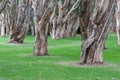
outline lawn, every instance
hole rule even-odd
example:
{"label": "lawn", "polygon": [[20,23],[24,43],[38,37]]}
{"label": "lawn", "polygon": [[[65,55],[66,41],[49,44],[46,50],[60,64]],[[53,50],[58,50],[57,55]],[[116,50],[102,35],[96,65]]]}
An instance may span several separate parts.
{"label": "lawn", "polygon": [[106,45],[108,49],[104,51],[104,62],[107,64],[99,66],[98,65],[90,66],[81,66],[79,65],[80,59],[80,55],[81,47],[80,49],[81,44],[80,37],[79,35],[75,37],[58,40],[52,40],[49,38],[48,40],[49,56],[39,56],[37,57],[32,55],[34,42],[34,36],[27,36],[25,40],[25,44],[7,44],[8,38],[9,37],[2,38],[1,36],[0,41],[0,80],[120,80],[120,48],[117,44],[117,41],[116,34],[112,33],[111,32],[106,42]]}

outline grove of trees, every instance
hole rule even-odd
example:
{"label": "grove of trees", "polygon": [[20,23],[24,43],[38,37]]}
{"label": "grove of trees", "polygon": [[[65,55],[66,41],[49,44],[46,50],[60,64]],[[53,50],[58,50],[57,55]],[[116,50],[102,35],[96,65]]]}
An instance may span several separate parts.
{"label": "grove of trees", "polygon": [[9,38],[8,43],[16,43],[16,44],[20,43],[24,43],[24,40],[27,35],[28,31],[31,29],[33,36],[35,32],[35,36],[34,49],[33,55],[38,56],[48,55],[48,49],[47,38],[49,33],[52,39],[58,39],[76,36],[77,34],[78,29],[80,28],[82,42],[81,49],[82,47],[80,62],[82,64],[102,64],[103,62],[103,51],[106,39],[111,28],[110,24],[112,24],[113,19],[116,19],[116,24],[117,29],[116,29],[118,37],[118,43],[120,46],[120,24],[119,20],[120,10],[120,0],[0,0],[0,13],[2,14],[1,25],[1,36],[5,36],[9,34]]}

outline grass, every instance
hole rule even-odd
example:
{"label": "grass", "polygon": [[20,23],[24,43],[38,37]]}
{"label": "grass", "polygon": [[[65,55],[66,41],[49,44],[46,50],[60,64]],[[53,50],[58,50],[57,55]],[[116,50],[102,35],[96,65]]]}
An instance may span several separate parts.
{"label": "grass", "polygon": [[59,40],[52,40],[49,38],[48,40],[49,56],[41,56],[36,57],[32,55],[34,42],[34,36],[27,36],[25,40],[25,44],[19,45],[11,44],[7,44],[8,38],[9,37],[3,38],[1,36],[0,41],[0,80],[120,80],[120,47],[118,46],[117,45],[117,39],[115,34],[113,33],[111,33],[108,38],[106,42],[106,47],[107,45],[108,50],[104,51],[104,60],[107,64],[108,65],[98,66],[79,66],[80,54],[81,49],[80,48],[81,43],[80,40],[80,36],[70,38]]}

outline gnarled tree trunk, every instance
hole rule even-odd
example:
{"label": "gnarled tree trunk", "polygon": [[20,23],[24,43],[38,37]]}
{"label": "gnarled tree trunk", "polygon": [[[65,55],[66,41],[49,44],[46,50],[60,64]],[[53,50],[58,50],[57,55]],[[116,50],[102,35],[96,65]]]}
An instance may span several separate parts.
{"label": "gnarled tree trunk", "polygon": [[80,5],[80,25],[81,29],[82,43],[82,47],[81,58],[80,63],[83,64],[88,64],[103,63],[103,50],[104,44],[110,28],[110,24],[113,19],[115,12],[115,10],[116,0],[94,0],[96,1],[92,0],[81,0]]}
{"label": "gnarled tree trunk", "polygon": [[32,53],[36,56],[43,55],[48,55],[47,40],[47,35],[48,31],[47,33],[47,27],[46,26],[49,21],[50,17],[53,12],[55,4],[56,4],[56,0],[33,0],[32,4],[33,2],[34,14],[35,29],[35,35],[36,33],[35,38],[34,49],[34,53]]}
{"label": "gnarled tree trunk", "polygon": [[[26,36],[28,29],[31,16],[31,4],[32,6],[31,0],[24,0],[26,1],[20,0],[12,0],[11,3],[12,7],[11,12],[11,16],[10,14],[11,18],[11,22],[10,25],[11,23],[10,34],[10,38],[9,43],[23,43],[24,39]],[[22,5],[25,4],[25,6]],[[17,8],[18,6],[18,10]]]}

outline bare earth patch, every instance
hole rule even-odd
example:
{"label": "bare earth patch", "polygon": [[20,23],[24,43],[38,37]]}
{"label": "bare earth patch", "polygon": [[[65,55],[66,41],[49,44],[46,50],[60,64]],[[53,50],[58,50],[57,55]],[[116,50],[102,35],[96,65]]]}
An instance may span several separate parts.
{"label": "bare earth patch", "polygon": [[25,43],[0,43],[2,45],[28,45]]}
{"label": "bare earth patch", "polygon": [[109,67],[118,66],[116,64],[112,64],[105,62],[107,63],[98,64],[88,65],[84,64],[86,65],[81,65],[80,62],[59,62],[57,63],[63,66],[67,66],[80,67],[84,67],[82,68],[87,67]]}

